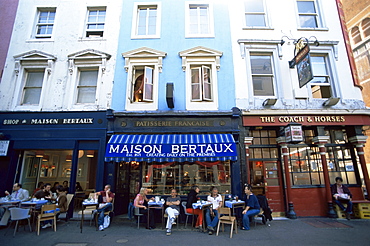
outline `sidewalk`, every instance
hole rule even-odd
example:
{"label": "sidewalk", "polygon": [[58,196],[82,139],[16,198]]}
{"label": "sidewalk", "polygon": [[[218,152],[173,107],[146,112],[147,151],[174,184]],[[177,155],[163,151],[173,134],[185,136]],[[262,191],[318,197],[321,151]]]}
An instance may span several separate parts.
{"label": "sidewalk", "polygon": [[153,230],[146,230],[143,223],[138,230],[135,222],[121,216],[115,216],[109,228],[103,231],[96,231],[94,226],[89,227],[89,221],[84,222],[84,230],[80,234],[79,221],[73,220],[68,222],[60,221],[57,225],[57,233],[50,228],[42,229],[39,236],[34,232],[30,233],[28,229],[24,230],[22,225],[13,239],[13,233],[14,227],[10,228],[6,236],[3,236],[7,229],[0,229],[1,241],[1,245],[14,246],[22,245],[61,246],[69,246],[100,245],[104,246],[117,245],[147,245],[151,246],[164,245],[222,245],[227,246],[232,243],[232,245],[270,245],[327,245],[332,244],[337,246],[344,245],[368,245],[370,241],[370,220],[365,220],[355,219],[348,221],[343,219],[317,218],[299,218],[295,220],[281,219],[277,218],[270,222],[271,227],[258,223],[255,227],[252,223],[250,231],[244,231],[238,230],[237,234],[234,233],[232,239],[229,238],[230,227],[225,226],[225,232],[220,232],[219,236],[193,231],[189,227],[185,230],[183,224],[179,224],[179,229],[174,225],[171,236],[165,236],[165,230],[160,229],[161,225],[157,223],[157,229]]}

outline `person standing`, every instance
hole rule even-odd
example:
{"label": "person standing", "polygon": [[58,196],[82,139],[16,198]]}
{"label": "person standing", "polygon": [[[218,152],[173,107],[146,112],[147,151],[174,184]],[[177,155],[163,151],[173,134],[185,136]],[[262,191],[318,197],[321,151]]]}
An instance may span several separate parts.
{"label": "person standing", "polygon": [[242,211],[243,217],[242,222],[243,226],[242,226],[241,230],[250,230],[250,225],[249,227],[250,222],[250,218],[256,215],[260,212],[260,206],[257,197],[252,193],[252,189],[251,185],[247,184],[244,190],[246,195],[246,206],[244,210]]}
{"label": "person standing", "polygon": [[[343,180],[340,176],[335,178],[336,183],[335,184],[331,186],[331,192],[334,199],[332,200],[346,213],[346,217],[349,221],[351,217],[353,204],[352,203],[352,195],[348,187],[342,184]],[[343,203],[347,204],[347,207],[344,207]]]}
{"label": "person standing", "polygon": [[[206,214],[207,229],[209,230],[209,233],[211,236],[217,224],[219,219],[218,216],[218,208],[222,206],[222,198],[220,194],[218,194],[218,190],[217,188],[213,188],[212,191],[211,196],[210,194],[207,198],[207,201],[212,203],[212,211],[211,209],[207,209]],[[211,217],[211,213],[214,217],[212,221]]]}
{"label": "person standing", "polygon": [[97,213],[98,218],[98,222],[99,230],[102,231],[104,230],[103,224],[104,222],[104,212],[109,211],[111,211],[113,207],[112,202],[114,198],[114,194],[111,191],[111,185],[107,184],[106,186],[105,184],[104,190],[99,192],[95,193],[95,199],[97,199],[97,196],[102,196],[102,202],[97,210],[94,211],[95,215]]}
{"label": "person standing", "polygon": [[29,198],[29,194],[28,190],[24,189],[22,189],[22,185],[19,183],[15,183],[13,186],[13,192],[11,194],[7,191],[5,191],[5,193],[8,197],[10,194],[11,199],[14,200],[27,201]]}
{"label": "person standing", "polygon": [[171,196],[167,198],[166,203],[167,207],[168,206],[165,211],[166,214],[168,215],[166,229],[167,229],[166,234],[167,236],[171,235],[171,232],[172,226],[175,222],[175,218],[180,214],[180,207],[179,207],[181,200],[177,193],[176,189],[172,189],[171,192]]}
{"label": "person standing", "polygon": [[198,186],[194,185],[188,195],[187,199],[186,208],[186,212],[192,214],[199,216],[198,217],[196,223],[195,228],[199,228],[202,226],[203,222],[203,217],[202,210],[200,209],[193,209],[192,204],[197,202],[197,195],[199,194],[200,190]]}
{"label": "person standing", "polygon": [[[149,218],[149,227],[147,227],[145,228],[150,230],[155,228],[155,222],[154,213],[150,213],[148,211],[148,204],[149,200],[146,196],[148,192],[147,188],[141,188],[139,193],[135,198],[134,202],[134,206],[135,208],[139,208],[139,213],[144,214],[146,217],[147,221]],[[148,212],[149,213],[149,217],[148,214]]]}

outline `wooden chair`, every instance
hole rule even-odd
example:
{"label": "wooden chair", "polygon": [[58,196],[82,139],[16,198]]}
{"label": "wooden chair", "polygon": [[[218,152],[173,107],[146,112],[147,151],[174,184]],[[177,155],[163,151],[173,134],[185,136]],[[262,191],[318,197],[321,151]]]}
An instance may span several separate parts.
{"label": "wooden chair", "polygon": [[[91,215],[90,224],[91,226],[91,222],[93,218],[93,211],[96,210],[96,205],[92,205],[90,206],[86,206],[86,208],[85,208],[83,213],[85,214],[83,215],[89,214]],[[95,197],[95,193],[90,193],[88,198],[90,199],[94,199]],[[82,210],[80,210],[79,212],[78,210],[78,215],[82,215]]]}
{"label": "wooden chair", "polygon": [[69,218],[68,216],[68,212],[70,204],[74,196],[74,194],[68,194],[66,195],[67,199],[67,210],[66,212],[62,212],[66,214],[65,222],[66,220],[67,222]]}
{"label": "wooden chair", "polygon": [[[56,231],[56,217],[57,213],[56,208],[56,204],[52,204],[50,205],[44,205],[41,207],[41,211],[37,218],[37,235],[39,235],[40,229],[41,224],[39,223],[42,221],[53,220],[53,225],[55,233]],[[51,211],[53,212],[50,212]]]}
{"label": "wooden chair", "polygon": [[221,223],[222,225],[222,229],[224,232],[224,224],[229,224],[231,225],[230,238],[232,238],[233,229],[235,228],[235,232],[237,235],[237,220],[235,216],[231,216],[231,209],[226,207],[220,207],[218,212],[219,214],[219,220],[217,228],[217,232],[216,235],[218,236]]}

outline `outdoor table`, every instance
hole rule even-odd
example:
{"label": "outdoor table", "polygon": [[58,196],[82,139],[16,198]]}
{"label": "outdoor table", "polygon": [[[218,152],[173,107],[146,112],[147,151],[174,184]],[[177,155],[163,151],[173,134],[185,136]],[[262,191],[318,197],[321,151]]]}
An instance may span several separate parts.
{"label": "outdoor table", "polygon": [[212,209],[211,206],[212,208],[212,203],[207,201],[205,201],[201,202],[193,203],[192,206],[193,210],[196,209],[201,209],[202,211],[203,218],[202,229],[204,231],[206,231],[206,224],[205,213],[208,208],[211,209]]}
{"label": "outdoor table", "polygon": [[165,202],[163,201],[158,201],[158,202],[150,200],[148,203],[148,208],[147,225],[148,229],[150,224],[149,222],[150,218],[150,210],[152,209],[161,210],[161,216],[162,230],[164,226],[163,222],[164,222],[163,218],[164,212],[164,206]]}
{"label": "outdoor table", "polygon": [[32,222],[33,228],[35,225],[35,220],[37,216],[38,210],[40,210],[42,206],[43,205],[48,203],[50,201],[46,200],[39,200],[34,198],[29,201],[23,202],[21,202],[21,206],[24,207],[30,208],[30,211],[32,215]]}
{"label": "outdoor table", "polygon": [[236,216],[238,219],[238,224],[239,223],[241,222],[239,220],[242,218],[238,218],[238,215],[235,213],[235,209],[238,208],[244,208],[245,206],[245,202],[241,200],[235,201],[237,200],[233,200],[229,201],[225,201],[225,206],[231,208],[232,212],[232,215]]}
{"label": "outdoor table", "polygon": [[94,201],[95,200],[90,201],[86,201],[86,200],[82,202],[82,208],[81,212],[82,212],[80,224],[80,232],[82,233],[83,224],[84,218],[84,210],[85,210],[87,206],[95,206],[95,210],[96,208],[97,210],[99,203]]}
{"label": "outdoor table", "polygon": [[6,226],[8,223],[10,217],[10,213],[9,209],[10,207],[14,207],[18,206],[21,201],[19,200],[9,200],[6,198],[1,198],[0,201],[0,207],[5,208],[5,211],[3,216],[0,221],[0,226]]}

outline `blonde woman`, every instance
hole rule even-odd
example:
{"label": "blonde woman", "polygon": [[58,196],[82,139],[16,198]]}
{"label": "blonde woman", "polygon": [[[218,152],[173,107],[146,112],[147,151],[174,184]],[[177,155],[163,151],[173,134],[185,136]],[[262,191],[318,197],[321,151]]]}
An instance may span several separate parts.
{"label": "blonde woman", "polygon": [[[146,195],[148,194],[148,189],[146,188],[141,188],[139,194],[138,193],[134,201],[134,206],[137,208],[139,208],[139,212],[145,216],[147,221],[148,217],[148,204],[149,200]],[[149,213],[149,223],[150,221],[149,227],[147,227],[145,228],[150,230],[155,228],[154,214],[153,213]],[[155,198],[151,198],[150,200],[154,199]]]}

